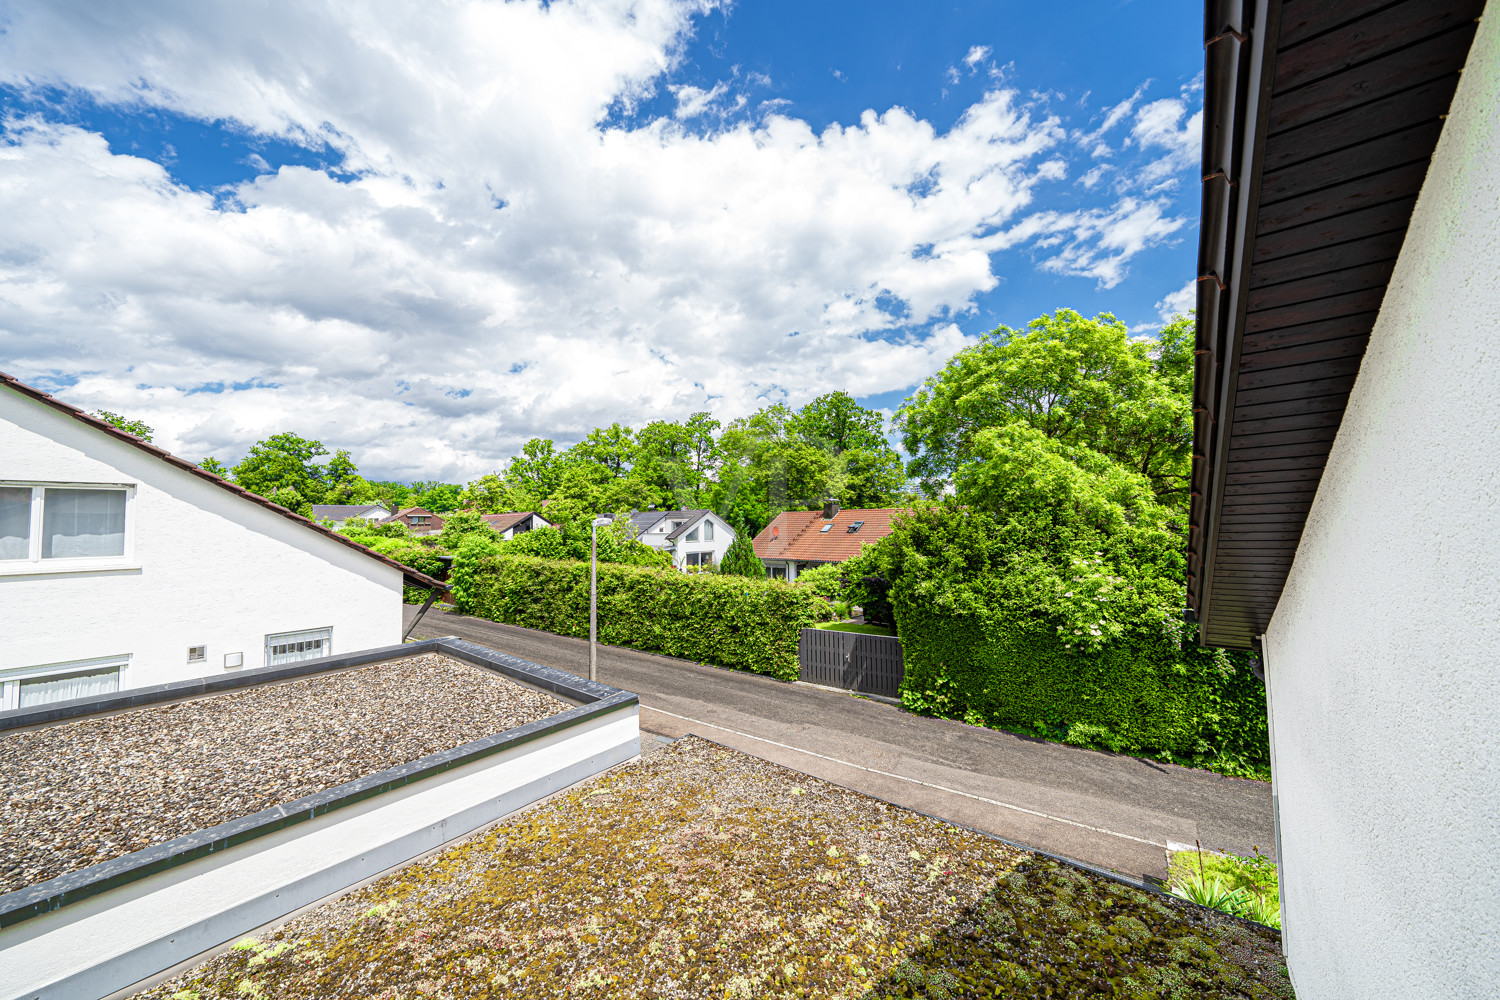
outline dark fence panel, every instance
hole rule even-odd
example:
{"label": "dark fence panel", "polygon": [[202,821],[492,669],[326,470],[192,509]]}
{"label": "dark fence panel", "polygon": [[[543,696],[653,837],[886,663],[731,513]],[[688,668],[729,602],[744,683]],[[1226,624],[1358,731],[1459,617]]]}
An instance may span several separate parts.
{"label": "dark fence panel", "polygon": [[897,697],[904,674],[902,643],[895,637],[807,628],[801,631],[799,640],[800,680],[863,693]]}

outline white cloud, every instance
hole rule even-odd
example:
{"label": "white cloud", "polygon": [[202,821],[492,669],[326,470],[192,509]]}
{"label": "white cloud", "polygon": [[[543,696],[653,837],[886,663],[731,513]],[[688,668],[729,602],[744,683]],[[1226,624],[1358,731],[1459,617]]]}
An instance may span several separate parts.
{"label": "white cloud", "polygon": [[1186,101],[1179,99],[1165,99],[1148,103],[1137,112],[1131,131],[1131,139],[1144,150],[1162,149],[1167,153],[1147,167],[1140,177],[1143,182],[1149,183],[1169,177],[1198,162],[1201,156],[1202,110],[1189,115]]}
{"label": "white cloud", "polygon": [[709,109],[712,104],[724,96],[728,88],[727,83],[720,81],[710,91],[691,85],[682,85],[671,89],[677,99],[675,117],[681,121],[700,115]]}
{"label": "white cloud", "polygon": [[1189,280],[1183,287],[1169,294],[1154,304],[1163,322],[1168,322],[1176,316],[1182,314],[1187,314],[1195,310],[1197,299],[1197,280]]}
{"label": "white cloud", "polygon": [[[242,7],[165,1],[91,8],[86,17],[59,3],[13,4],[0,44],[0,83],[81,90],[121,108],[156,107],[340,152],[351,176],[286,165],[212,195],[181,187],[159,163],[113,152],[100,134],[38,118],[8,121],[0,142],[0,350],[16,376],[79,375],[64,397],[80,405],[122,410],[159,428],[158,442],[188,457],[236,458],[258,437],[288,429],[351,449],[364,468],[384,475],[466,477],[495,468],[532,434],[569,441],[599,423],[682,417],[699,408],[730,419],[780,395],[796,404],[834,388],[864,395],[910,386],[969,341],[951,321],[1000,280],[990,253],[1034,239],[1053,242],[1042,267],[1117,284],[1133,254],[1182,225],[1144,199],[1065,215],[1035,212],[1036,185],[1065,176],[1062,125],[1000,88],[985,94],[945,133],[898,107],[816,132],[769,100],[753,122],[733,119],[699,135],[681,122],[744,103],[731,84],[674,87],[675,117],[612,125],[611,108],[636,107],[663,88],[705,0],[566,0],[434,5],[289,3]],[[881,308],[893,299],[906,309],[900,322]]]}
{"label": "white cloud", "polygon": [[963,59],[964,64],[969,67],[971,72],[975,71],[979,64],[985,61],[990,57],[992,50],[990,46],[973,45]]}

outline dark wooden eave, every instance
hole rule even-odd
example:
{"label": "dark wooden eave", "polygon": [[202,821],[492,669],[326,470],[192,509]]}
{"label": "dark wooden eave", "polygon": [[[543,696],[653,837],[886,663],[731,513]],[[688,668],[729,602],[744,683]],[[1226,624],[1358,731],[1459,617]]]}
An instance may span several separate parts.
{"label": "dark wooden eave", "polygon": [[1207,0],[1205,26],[1206,57],[1202,211],[1198,273],[1194,448],[1188,565],[1188,600],[1204,644],[1246,649],[1269,625],[1297,546],[1484,5],[1481,0]]}

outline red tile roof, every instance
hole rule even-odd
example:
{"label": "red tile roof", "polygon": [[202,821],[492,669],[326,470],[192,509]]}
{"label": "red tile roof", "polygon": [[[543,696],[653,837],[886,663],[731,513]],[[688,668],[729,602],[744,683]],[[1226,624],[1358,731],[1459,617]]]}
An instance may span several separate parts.
{"label": "red tile roof", "polygon": [[89,414],[59,400],[0,371],[0,384],[139,449],[167,463],[208,481],[248,501],[272,511],[403,572],[407,582],[420,587],[446,589],[447,584],[396,561],[224,479]]}
{"label": "red tile roof", "polygon": [[[820,562],[839,562],[858,555],[863,545],[877,541],[891,533],[893,518],[901,509],[899,508],[841,510],[836,514],[828,531],[821,531],[822,527],[830,522],[824,519],[822,510],[783,512],[756,536],[753,543],[756,554],[760,559]],[[850,534],[848,529],[856,520],[865,522],[856,533]]]}

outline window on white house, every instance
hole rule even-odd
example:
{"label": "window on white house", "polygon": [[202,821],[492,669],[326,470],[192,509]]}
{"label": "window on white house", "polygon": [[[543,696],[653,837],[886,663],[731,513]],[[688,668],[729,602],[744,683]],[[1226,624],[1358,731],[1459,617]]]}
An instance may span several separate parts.
{"label": "window on white house", "polygon": [[331,627],[319,629],[270,635],[266,636],[265,665],[270,666],[307,660],[332,655]]}
{"label": "window on white house", "polygon": [[0,562],[118,558],[125,554],[126,544],[128,490],[124,487],[73,487],[26,485],[0,485]]}
{"label": "window on white house", "polygon": [[200,645],[198,646],[192,646],[188,647],[187,660],[190,663],[206,661],[206,646]]}
{"label": "window on white house", "polygon": [[30,548],[32,509],[32,487],[0,487],[0,560],[24,560],[30,558]]}
{"label": "window on white house", "polygon": [[686,565],[693,566],[713,566],[714,552],[691,552],[686,554]]}
{"label": "window on white house", "polygon": [[703,524],[703,539],[706,541],[714,541],[714,529],[712,521],[705,520]]}
{"label": "window on white house", "polygon": [[698,527],[695,527],[687,533],[686,540],[691,542],[695,542],[699,540],[700,533]]}
{"label": "window on white house", "polygon": [[122,673],[128,664],[129,656],[122,655],[91,660],[77,661],[0,672],[0,711],[26,708],[63,701],[114,693],[121,688]]}
{"label": "window on white house", "polygon": [[125,512],[126,500],[125,491],[120,489],[49,488],[44,491],[41,546],[41,559],[121,556],[124,552]]}

